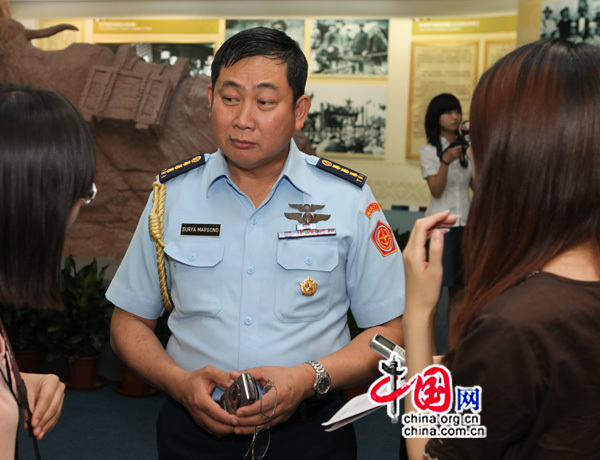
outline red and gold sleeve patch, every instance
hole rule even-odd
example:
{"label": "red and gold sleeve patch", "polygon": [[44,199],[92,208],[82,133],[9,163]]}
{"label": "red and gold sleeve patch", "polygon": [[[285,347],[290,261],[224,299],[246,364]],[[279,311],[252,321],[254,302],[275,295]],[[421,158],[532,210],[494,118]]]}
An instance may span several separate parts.
{"label": "red and gold sleeve patch", "polygon": [[377,225],[371,237],[375,245],[383,256],[385,257],[398,251],[398,248],[395,241],[391,228],[382,221],[378,221]]}
{"label": "red and gold sleeve patch", "polygon": [[376,202],[371,202],[367,207],[365,211],[365,213],[369,219],[372,215],[375,211],[381,211],[381,209],[378,203]]}

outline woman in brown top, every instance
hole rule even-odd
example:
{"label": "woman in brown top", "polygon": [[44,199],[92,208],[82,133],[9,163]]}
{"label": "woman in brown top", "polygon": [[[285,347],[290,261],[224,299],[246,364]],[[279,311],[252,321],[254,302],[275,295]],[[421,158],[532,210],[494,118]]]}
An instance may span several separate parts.
{"label": "woman in brown top", "polygon": [[[597,433],[600,417],[600,177],[600,48],[555,39],[525,45],[504,57],[483,75],[472,98],[470,155],[474,166],[475,191],[470,213],[471,225],[467,224],[463,244],[467,279],[465,300],[450,331],[450,349],[443,362],[451,369],[453,387],[480,388],[480,424],[486,428],[485,438],[411,438],[406,441],[410,459],[566,459],[599,458],[600,438]],[[417,221],[404,255],[406,276],[406,309],[403,322],[407,355],[408,379],[431,364],[433,326],[431,322],[442,277],[443,228],[456,220],[446,211]],[[425,239],[431,238],[429,263],[425,262]],[[406,412],[414,411],[412,398],[407,397]]]}

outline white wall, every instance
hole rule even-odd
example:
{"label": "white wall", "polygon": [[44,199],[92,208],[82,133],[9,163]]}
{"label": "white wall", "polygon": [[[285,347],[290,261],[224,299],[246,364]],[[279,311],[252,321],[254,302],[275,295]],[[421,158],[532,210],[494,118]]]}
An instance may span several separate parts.
{"label": "white wall", "polygon": [[133,1],[115,2],[103,1],[81,2],[23,1],[9,2],[14,19],[28,20],[27,26],[31,28],[31,19],[56,18],[92,18],[96,17],[117,18],[180,18],[185,17],[206,18],[279,17],[319,18],[330,17],[367,17],[390,20],[389,34],[387,127],[386,152],[384,159],[335,159],[368,176],[368,182],[383,208],[388,209],[393,205],[407,205],[426,206],[429,199],[429,190],[421,177],[418,161],[405,159],[410,68],[410,47],[413,17],[477,16],[495,14],[516,14],[518,0],[509,0],[502,2],[495,0],[480,0],[474,8],[473,2],[466,0],[391,0],[381,1],[371,0],[315,1],[311,0],[293,1],[278,0],[162,1]]}

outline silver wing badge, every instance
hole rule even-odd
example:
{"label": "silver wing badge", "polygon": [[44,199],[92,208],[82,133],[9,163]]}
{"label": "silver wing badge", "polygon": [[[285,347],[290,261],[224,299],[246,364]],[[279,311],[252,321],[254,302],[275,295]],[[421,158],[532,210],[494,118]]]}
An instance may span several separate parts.
{"label": "silver wing badge", "polygon": [[316,211],[321,209],[325,207],[325,205],[306,204],[289,204],[289,206],[302,212],[294,213],[289,213],[285,212],[284,214],[288,219],[295,220],[302,224],[307,224],[316,223],[320,221],[325,221],[329,219],[332,215],[322,214],[312,214]]}

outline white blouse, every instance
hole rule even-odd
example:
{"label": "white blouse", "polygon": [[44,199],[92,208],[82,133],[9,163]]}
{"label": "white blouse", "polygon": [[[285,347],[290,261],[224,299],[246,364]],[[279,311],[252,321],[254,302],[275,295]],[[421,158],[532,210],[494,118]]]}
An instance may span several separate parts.
{"label": "white blouse", "polygon": [[[451,213],[460,216],[455,226],[464,226],[467,220],[470,204],[469,189],[472,173],[472,167],[470,161],[467,168],[463,168],[460,164],[459,160],[455,160],[448,167],[448,174],[445,188],[440,198],[437,198],[431,195],[429,204],[426,211],[425,215],[428,216],[437,212],[450,209]],[[420,158],[421,172],[424,179],[430,176],[437,175],[441,164],[438,156],[436,147],[430,144],[421,146],[419,152]],[[443,151],[449,146],[449,141],[443,137],[440,138]]]}

